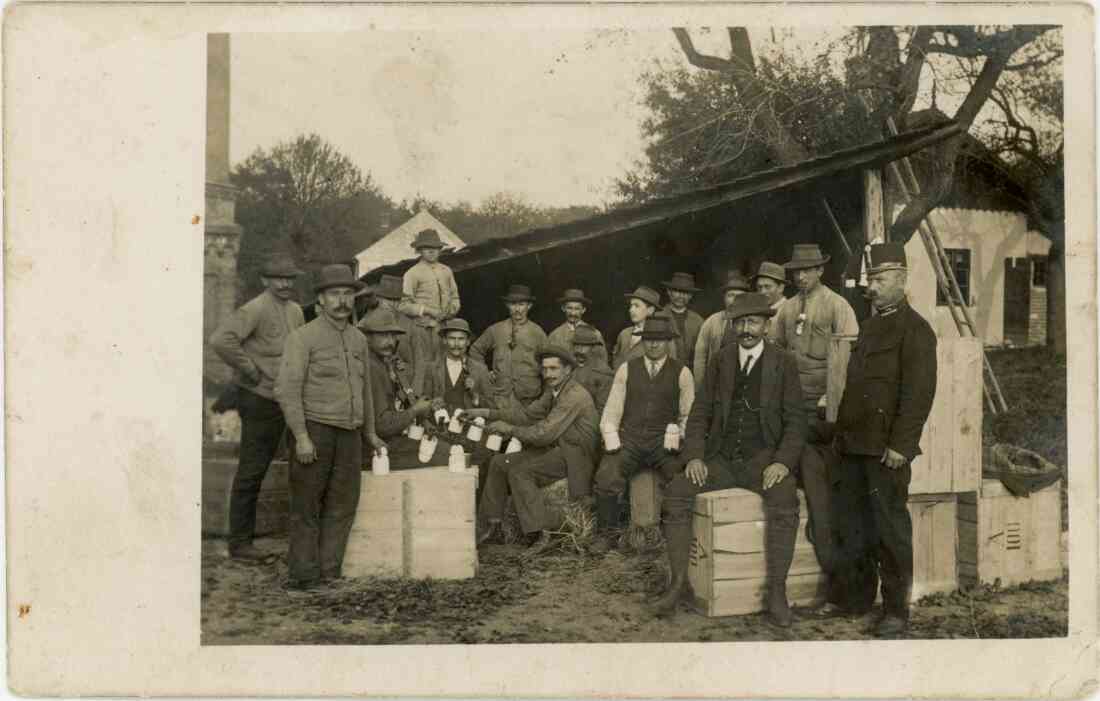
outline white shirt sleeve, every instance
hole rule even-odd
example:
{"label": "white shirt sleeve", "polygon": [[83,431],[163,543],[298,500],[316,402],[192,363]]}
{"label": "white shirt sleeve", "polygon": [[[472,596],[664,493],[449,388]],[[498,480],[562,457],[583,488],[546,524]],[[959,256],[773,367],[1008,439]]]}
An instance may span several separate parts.
{"label": "white shirt sleeve", "polygon": [[627,364],[623,364],[616,370],[613,381],[600,423],[601,432],[611,432],[618,431],[624,410],[627,378]]}
{"label": "white shirt sleeve", "polygon": [[679,378],[679,414],[680,418],[679,423],[681,434],[684,434],[686,430],[686,423],[690,414],[693,405],[695,394],[695,389],[693,377],[691,371],[686,367],[682,367]]}

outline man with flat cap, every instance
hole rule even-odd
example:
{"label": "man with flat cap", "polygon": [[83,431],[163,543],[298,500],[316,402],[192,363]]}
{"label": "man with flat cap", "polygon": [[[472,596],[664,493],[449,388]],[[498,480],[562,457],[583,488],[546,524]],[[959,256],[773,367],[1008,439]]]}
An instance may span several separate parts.
{"label": "man with flat cap", "polygon": [[905,293],[907,274],[905,251],[901,243],[872,244],[868,252],[868,294],[877,313],[865,321],[850,356],[845,387],[836,422],[836,443],[840,456],[839,483],[833,499],[839,545],[836,584],[844,588],[839,611],[856,615],[867,612],[876,596],[875,575],[881,578],[883,614],[871,630],[877,635],[887,637],[900,636],[907,630],[913,573],[912,526],[907,506],[912,460],[921,453],[919,441],[934,400],[937,373],[936,336],[928,322],[909,306]]}
{"label": "man with flat cap", "polygon": [[677,452],[667,450],[664,442],[669,425],[674,425],[682,436],[694,399],[694,382],[690,371],[676,359],[669,357],[669,346],[679,336],[671,319],[662,312],[647,318],[639,335],[646,354],[622,365],[616,370],[612,390],[599,422],[605,450],[595,477],[597,528],[596,549],[604,552],[610,548],[608,534],[618,521],[620,496],[624,493],[628,481],[642,469],[654,469],[660,473],[662,482],[668,481],[684,469]]}
{"label": "man with flat cap", "polygon": [[[379,303],[375,307],[391,311],[403,333],[396,336],[396,357],[394,363],[404,385],[411,388],[414,394],[419,395],[424,392],[424,380],[428,365],[428,360],[422,357],[423,350],[416,341],[417,326],[411,319],[399,311],[403,297],[402,280],[399,276],[383,275],[373,292]],[[365,314],[360,323],[361,330],[367,315]]]}
{"label": "man with flat cap", "polygon": [[386,445],[375,432],[371,379],[367,366],[367,341],[350,322],[355,295],[362,286],[348,266],[336,264],[323,267],[315,288],[322,314],[288,335],[274,390],[290,430],[290,528],[287,560],[289,571],[288,590],[310,590],[322,581],[340,578],[345,548],[359,500],[361,471],[367,455]]}
{"label": "man with flat cap", "polygon": [[547,343],[547,337],[542,328],[527,317],[535,299],[528,286],[515,284],[510,286],[506,294],[502,298],[508,309],[509,318],[491,325],[470,347],[469,357],[489,367],[494,387],[494,403],[499,407],[517,410],[538,398],[542,390],[539,365],[535,355],[539,348]]}
{"label": "man with flat cap", "polygon": [[427,228],[419,232],[411,245],[421,259],[403,275],[403,298],[400,311],[413,320],[416,330],[412,341],[418,344],[421,358],[428,362],[442,355],[441,343],[436,330],[441,322],[458,314],[461,306],[458,288],[452,270],[438,260],[444,245],[435,229]]}
{"label": "man with flat cap", "polygon": [[696,395],[700,392],[707,368],[718,355],[723,346],[734,341],[734,335],[729,311],[738,296],[751,290],[748,281],[737,269],[728,272],[726,284],[721,289],[723,296],[723,310],[710,315],[703,323],[697,340],[693,366],[693,374],[696,385]]}
{"label": "man with flat cap", "polygon": [[599,339],[599,347],[593,349],[595,357],[600,358],[605,365],[607,361],[607,353],[602,335],[599,330],[583,321],[583,317],[591,302],[580,289],[567,289],[558,300],[565,318],[564,322],[549,334],[549,343],[561,346],[568,349],[572,347],[574,335],[579,328],[586,326],[591,329]]}
{"label": "man with flat cap", "polygon": [[283,412],[274,398],[274,386],[287,336],[305,323],[301,307],[293,301],[295,278],[301,273],[288,255],[276,255],[266,261],[261,270],[261,281],[266,290],[240,308],[217,328],[210,340],[211,347],[234,371],[234,382],[238,389],[237,405],[242,427],[238,468],[235,474],[230,498],[228,548],[230,557],[247,561],[260,561],[268,557],[253,546],[257,502],[262,483],[286,428]]}
{"label": "man with flat cap", "polygon": [[589,500],[598,442],[598,420],[592,396],[571,377],[577,363],[570,351],[559,346],[547,345],[538,352],[545,389],[542,395],[517,415],[508,415],[498,410],[473,410],[471,414],[485,416],[493,421],[487,427],[489,431],[517,438],[523,445],[523,451],[493,457],[479,509],[479,519],[487,526],[478,540],[479,544],[502,541],[501,525],[507,496],[510,489],[523,532],[529,537],[531,554],[542,552],[550,543],[549,531],[560,527],[560,521],[547,508],[541,488],[563,478],[567,479],[570,500]]}
{"label": "man with flat cap", "polygon": [[605,361],[596,356],[597,348],[603,349],[603,341],[594,328],[587,325],[579,326],[572,339],[572,350],[577,366],[573,373],[574,380],[589,391],[595,403],[597,413],[602,413],[610,392],[613,378],[613,372]]}
{"label": "man with flat cap", "polygon": [[727,311],[734,324],[736,342],[724,347],[708,369],[702,390],[697,396],[688,419],[683,454],[687,466],[666,485],[662,507],[662,527],[667,545],[672,578],[668,592],[654,605],[653,612],[660,617],[674,612],[687,587],[687,573],[692,537],[692,513],[695,496],[701,492],[737,487],[751,490],[763,497],[765,516],[766,609],[770,622],[781,627],[789,626],[792,618],[784,588],[792,560],[799,521],[799,506],[792,471],[803,449],[805,425],[797,367],[792,355],[763,340],[773,311],[766,298],[757,292],[740,295]]}
{"label": "man with flat cap", "polygon": [[[657,312],[660,306],[660,293],[645,285],[636,288],[633,292],[624,295],[628,301],[628,314],[632,325],[623,329],[619,334],[612,354],[612,369],[616,369],[630,360],[644,356],[644,347],[638,334],[644,325],[645,320]],[[677,357],[676,346],[670,348],[670,357]]]}
{"label": "man with flat cap", "polygon": [[682,361],[690,371],[694,362],[697,339],[704,321],[700,315],[688,307],[695,294],[702,290],[695,286],[694,275],[683,272],[674,272],[670,280],[663,282],[670,301],[662,310],[673,322],[678,335],[674,341],[676,348],[676,357]]}
{"label": "man with flat cap", "polygon": [[[766,296],[777,315],[786,300],[784,293],[786,285],[786,275],[784,267],[771,261],[763,261],[760,265],[757,273],[752,282],[756,291]],[[777,324],[769,324],[769,330],[767,340],[774,342],[776,338],[776,332]]]}

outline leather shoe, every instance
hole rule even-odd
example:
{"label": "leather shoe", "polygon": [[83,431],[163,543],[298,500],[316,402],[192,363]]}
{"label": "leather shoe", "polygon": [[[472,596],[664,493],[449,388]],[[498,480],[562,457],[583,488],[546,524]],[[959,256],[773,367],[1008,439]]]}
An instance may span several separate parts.
{"label": "leather shoe", "polygon": [[479,537],[477,541],[477,546],[492,544],[500,545],[505,543],[502,525],[500,521],[491,521]]}
{"label": "leather shoe", "polygon": [[537,538],[525,551],[525,556],[530,557],[534,557],[540,554],[546,550],[552,545],[551,536],[547,531],[541,531]]}
{"label": "leather shoe", "polygon": [[785,586],[772,585],[769,589],[767,597],[767,617],[770,623],[779,627],[784,628],[790,627],[792,620],[792,615],[786,597]]}
{"label": "leather shoe", "polygon": [[902,617],[892,614],[887,614],[882,619],[875,627],[874,631],[874,635],[878,637],[894,638],[903,636],[906,632],[908,627],[908,621]]}

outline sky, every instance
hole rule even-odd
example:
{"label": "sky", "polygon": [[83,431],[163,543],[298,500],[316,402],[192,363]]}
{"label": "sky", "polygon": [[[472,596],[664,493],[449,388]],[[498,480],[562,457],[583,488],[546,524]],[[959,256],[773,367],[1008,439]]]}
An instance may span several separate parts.
{"label": "sky", "polygon": [[[687,66],[670,29],[653,30],[393,32],[384,30],[315,34],[234,34],[231,39],[232,86],[230,156],[234,165],[254,151],[316,131],[370,175],[386,194],[397,200],[422,196],[439,201],[477,203],[493,193],[507,192],[544,206],[597,205],[610,200],[613,183],[642,158],[645,144],[639,127],[645,116],[639,78],[658,62],[666,66]],[[785,46],[808,52],[835,36],[764,30],[753,37],[758,51],[765,52]],[[699,50],[728,56],[725,31],[695,31],[693,37]]]}

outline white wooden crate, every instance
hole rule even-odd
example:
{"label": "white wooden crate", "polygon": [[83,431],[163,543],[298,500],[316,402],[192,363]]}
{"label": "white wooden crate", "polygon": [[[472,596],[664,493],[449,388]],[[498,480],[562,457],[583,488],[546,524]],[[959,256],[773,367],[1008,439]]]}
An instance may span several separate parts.
{"label": "white wooden crate", "polygon": [[913,580],[911,601],[932,593],[952,591],[958,588],[957,546],[957,494],[921,494],[909,496],[908,507],[912,523],[913,559]]}

